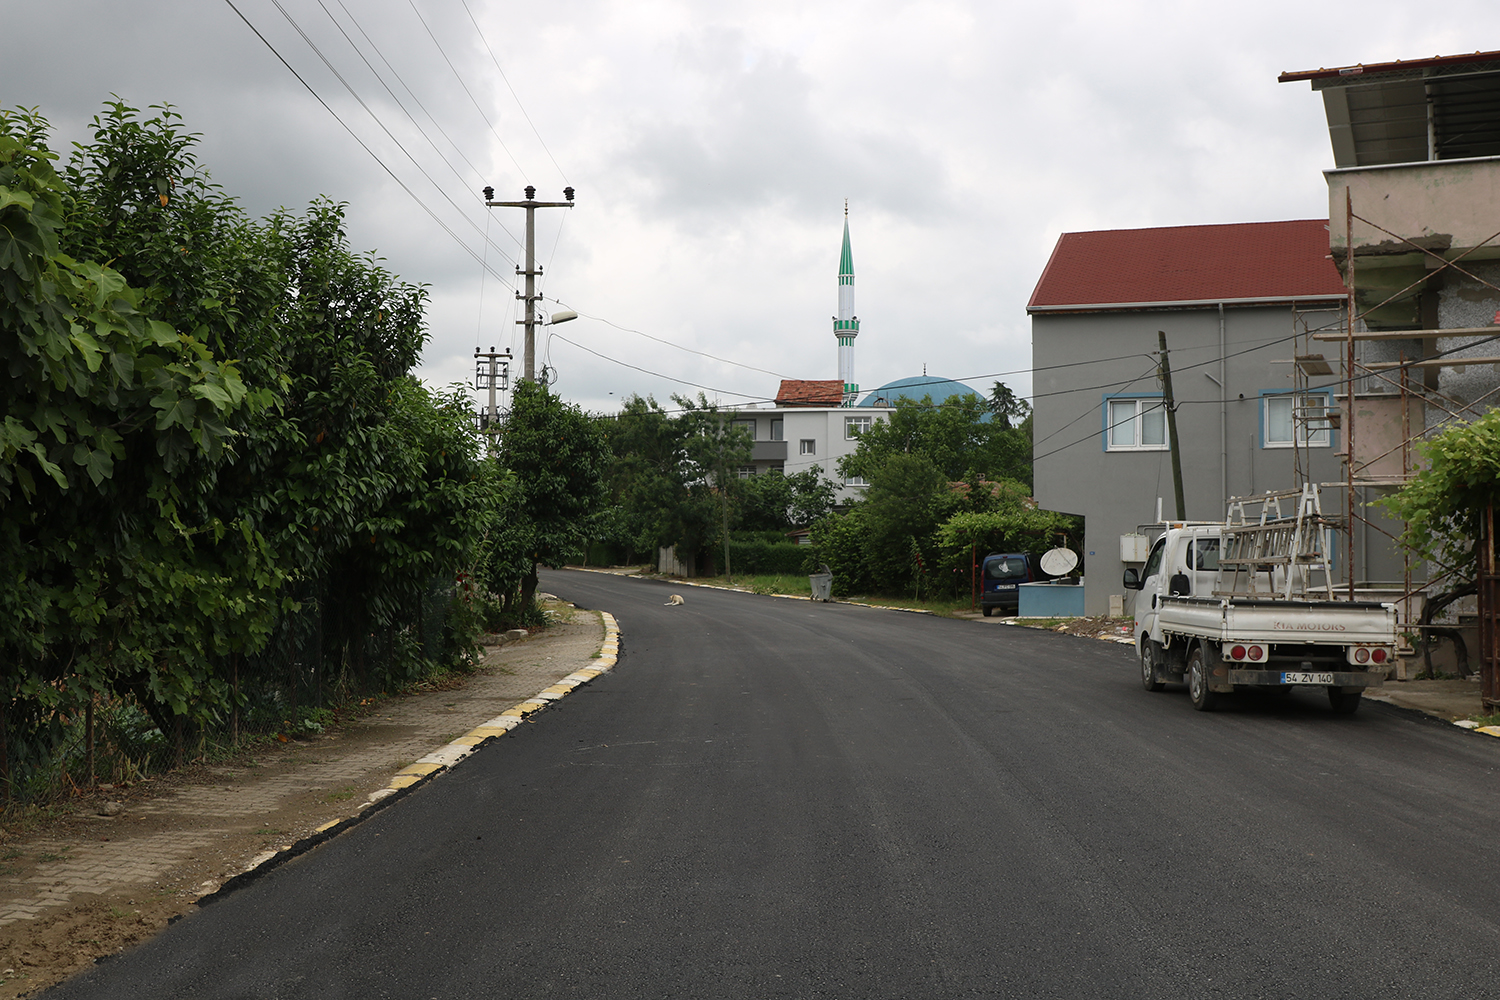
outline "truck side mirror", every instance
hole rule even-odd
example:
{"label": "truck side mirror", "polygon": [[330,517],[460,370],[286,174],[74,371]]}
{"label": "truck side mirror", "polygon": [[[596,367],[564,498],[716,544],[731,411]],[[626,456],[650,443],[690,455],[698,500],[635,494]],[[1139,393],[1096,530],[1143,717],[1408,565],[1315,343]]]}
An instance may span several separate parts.
{"label": "truck side mirror", "polygon": [[1142,589],[1142,584],[1140,579],[1138,569],[1132,568],[1125,568],[1122,584],[1125,589],[1134,590],[1138,590]]}

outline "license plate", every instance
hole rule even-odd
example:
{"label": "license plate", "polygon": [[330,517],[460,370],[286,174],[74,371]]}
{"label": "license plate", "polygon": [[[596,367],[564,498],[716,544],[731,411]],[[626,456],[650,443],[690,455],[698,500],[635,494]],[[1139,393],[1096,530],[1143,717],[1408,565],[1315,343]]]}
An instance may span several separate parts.
{"label": "license plate", "polygon": [[1333,685],[1335,676],[1331,673],[1297,672],[1282,672],[1281,677],[1281,683],[1290,685],[1294,684],[1313,685]]}
{"label": "license plate", "polygon": [[1012,590],[1016,589],[1017,585],[1015,584],[1000,584],[996,585],[996,590]]}

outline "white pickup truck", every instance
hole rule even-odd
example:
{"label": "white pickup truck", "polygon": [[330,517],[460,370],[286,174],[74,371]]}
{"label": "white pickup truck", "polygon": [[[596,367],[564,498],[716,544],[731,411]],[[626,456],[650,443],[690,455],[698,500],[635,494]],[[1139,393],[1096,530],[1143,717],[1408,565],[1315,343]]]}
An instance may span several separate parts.
{"label": "white pickup truck", "polygon": [[[1301,568],[1302,584],[1291,586],[1286,581],[1300,572],[1283,557],[1261,553],[1254,559],[1232,559],[1239,572],[1220,564],[1221,546],[1237,530],[1221,524],[1170,523],[1151,548],[1143,570],[1126,569],[1123,586],[1138,591],[1134,618],[1142,682],[1148,691],[1160,691],[1167,681],[1186,682],[1194,709],[1212,711],[1222,696],[1240,687],[1286,692],[1296,685],[1325,687],[1334,712],[1355,713],[1365,688],[1380,685],[1396,655],[1396,610],[1393,604],[1336,599],[1332,586],[1309,591],[1306,568]],[[1244,594],[1231,584],[1247,570],[1265,572],[1268,582],[1264,594]]]}

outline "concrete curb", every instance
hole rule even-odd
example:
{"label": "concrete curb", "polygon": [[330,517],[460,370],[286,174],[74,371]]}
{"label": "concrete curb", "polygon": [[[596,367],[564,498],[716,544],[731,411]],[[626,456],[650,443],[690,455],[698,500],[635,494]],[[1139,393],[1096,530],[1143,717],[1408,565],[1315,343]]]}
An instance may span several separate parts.
{"label": "concrete curb", "polygon": [[595,666],[575,671],[529,698],[518,703],[398,772],[385,787],[371,794],[355,815],[317,827],[313,833],[284,849],[261,854],[251,860],[245,871],[227,880],[214,891],[197,899],[198,907],[209,905],[359,823],[408,794],[418,786],[455,766],[479,747],[503,736],[529,716],[614,668],[618,661],[620,646],[620,632],[616,619],[608,612],[599,612],[605,631]]}

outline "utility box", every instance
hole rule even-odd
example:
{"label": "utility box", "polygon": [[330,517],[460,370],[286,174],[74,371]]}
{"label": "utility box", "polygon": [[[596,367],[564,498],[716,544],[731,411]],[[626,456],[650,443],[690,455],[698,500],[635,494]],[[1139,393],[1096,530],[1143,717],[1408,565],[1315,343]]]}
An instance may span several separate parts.
{"label": "utility box", "polygon": [[1146,535],[1135,533],[1120,535],[1120,558],[1122,563],[1144,563],[1148,557],[1150,545],[1149,539]]}
{"label": "utility box", "polygon": [[1083,616],[1085,589],[1078,580],[1021,583],[1018,588],[1018,616],[1024,618],[1070,618]]}

